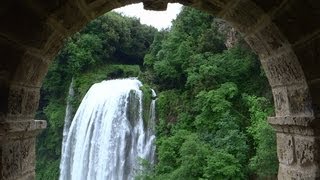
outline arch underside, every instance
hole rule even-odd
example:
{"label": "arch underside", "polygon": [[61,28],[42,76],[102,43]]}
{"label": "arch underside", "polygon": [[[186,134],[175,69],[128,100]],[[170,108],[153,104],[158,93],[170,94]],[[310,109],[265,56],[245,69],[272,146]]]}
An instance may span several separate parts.
{"label": "arch underside", "polygon": [[200,9],[215,15],[227,21],[239,31],[254,51],[258,54],[271,86],[275,103],[275,117],[270,117],[269,121],[277,133],[277,150],[280,165],[278,179],[304,178],[311,179],[320,178],[320,143],[319,139],[320,93],[320,1],[316,0],[303,1],[299,0],[180,0],[173,1],[151,0],[70,0],[66,1],[58,0],[45,1],[37,0],[3,0],[0,9],[0,19],[2,24],[0,28],[0,124],[1,142],[0,179],[21,179],[34,178],[35,153],[35,137],[46,125],[45,121],[35,121],[34,116],[39,100],[39,90],[51,62],[61,47],[65,38],[78,31],[91,20],[113,9],[133,3],[143,2],[145,9],[156,10],[165,10],[168,2],[177,2]]}

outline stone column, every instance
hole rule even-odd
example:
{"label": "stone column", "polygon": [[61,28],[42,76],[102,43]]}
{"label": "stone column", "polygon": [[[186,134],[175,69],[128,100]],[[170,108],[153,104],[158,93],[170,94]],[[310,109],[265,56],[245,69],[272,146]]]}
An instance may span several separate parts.
{"label": "stone column", "polygon": [[4,121],[0,123],[0,151],[1,155],[0,164],[0,179],[7,180],[31,180],[35,179],[35,163],[36,159],[35,152],[35,148],[36,136],[40,131],[46,127],[46,121],[38,120],[28,120],[26,121]]}
{"label": "stone column", "polygon": [[278,180],[296,179],[320,179],[320,132],[320,120],[312,117],[269,117],[269,123],[275,128],[277,135],[277,152],[279,163]]}
{"label": "stone column", "polygon": [[36,160],[35,147],[36,137],[46,126],[46,121],[40,120],[34,120],[34,115],[38,107],[40,95],[40,88],[28,86],[18,82],[15,84],[11,84],[8,90],[7,107],[5,113],[0,113],[0,180],[31,180],[35,179],[35,164]]}

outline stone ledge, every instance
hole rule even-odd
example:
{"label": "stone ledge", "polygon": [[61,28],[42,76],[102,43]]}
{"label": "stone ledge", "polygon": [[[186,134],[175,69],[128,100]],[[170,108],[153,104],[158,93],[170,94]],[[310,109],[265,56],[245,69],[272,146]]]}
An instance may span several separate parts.
{"label": "stone ledge", "polygon": [[312,180],[319,179],[320,177],[320,171],[318,166],[314,166],[305,168],[298,166],[288,166],[280,163],[279,166],[278,179],[280,180],[299,179]]}
{"label": "stone ledge", "polygon": [[309,116],[303,117],[298,117],[287,116],[283,117],[269,117],[268,120],[269,124],[277,131],[275,132],[298,134],[307,136],[320,135],[320,119],[318,119],[314,117],[307,117]]}
{"label": "stone ledge", "polygon": [[35,132],[35,131],[39,132],[47,127],[47,122],[44,120],[29,120],[27,121],[9,121],[1,122],[0,125],[0,136],[4,136],[8,134],[15,133],[22,133]]}
{"label": "stone ledge", "polygon": [[303,126],[307,127],[312,126],[316,124],[320,125],[320,119],[316,119],[315,117],[298,117],[287,116],[283,117],[270,117],[268,118],[268,122],[272,125],[290,125],[299,126]]}

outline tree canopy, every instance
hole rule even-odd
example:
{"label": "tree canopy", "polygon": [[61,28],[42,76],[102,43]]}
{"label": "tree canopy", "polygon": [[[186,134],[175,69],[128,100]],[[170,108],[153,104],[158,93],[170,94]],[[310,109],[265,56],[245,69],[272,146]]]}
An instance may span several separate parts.
{"label": "tree canopy", "polygon": [[262,178],[275,177],[277,170],[277,164],[275,134],[266,121],[267,116],[272,113],[271,96],[269,84],[262,70],[257,56],[253,53],[239,35],[239,42],[234,46],[228,49],[225,45],[226,33],[220,30],[221,25],[228,27],[228,25],[209,15],[185,6],[182,11],[174,22],[171,30],[157,33],[144,62],[146,67],[145,78],[159,90],[157,105],[159,122],[157,128],[157,152],[158,162],[154,169],[154,178],[159,179],[247,179],[251,177],[258,177]]}

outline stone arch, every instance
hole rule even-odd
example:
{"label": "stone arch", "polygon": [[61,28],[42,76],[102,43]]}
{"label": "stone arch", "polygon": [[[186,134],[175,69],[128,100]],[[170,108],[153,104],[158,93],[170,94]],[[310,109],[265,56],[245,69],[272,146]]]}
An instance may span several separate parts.
{"label": "stone arch", "polygon": [[146,9],[155,10],[165,10],[168,2],[177,2],[203,10],[215,15],[231,23],[245,38],[248,43],[259,56],[272,88],[275,104],[276,116],[269,118],[269,122],[273,125],[277,132],[277,150],[280,165],[278,179],[302,178],[313,179],[320,178],[320,143],[319,139],[320,93],[320,23],[317,23],[320,16],[320,2],[316,0],[308,0],[304,1],[296,0],[158,0],[79,0],[54,0],[50,1],[32,0],[21,1],[15,0],[5,0],[0,6],[0,52],[1,56],[0,67],[0,135],[1,139],[0,152],[0,179],[34,179],[35,151],[35,135],[46,126],[45,121],[37,121],[33,119],[39,100],[39,90],[50,63],[61,47],[64,38],[81,29],[86,23],[100,15],[115,8],[134,3],[143,2]]}

